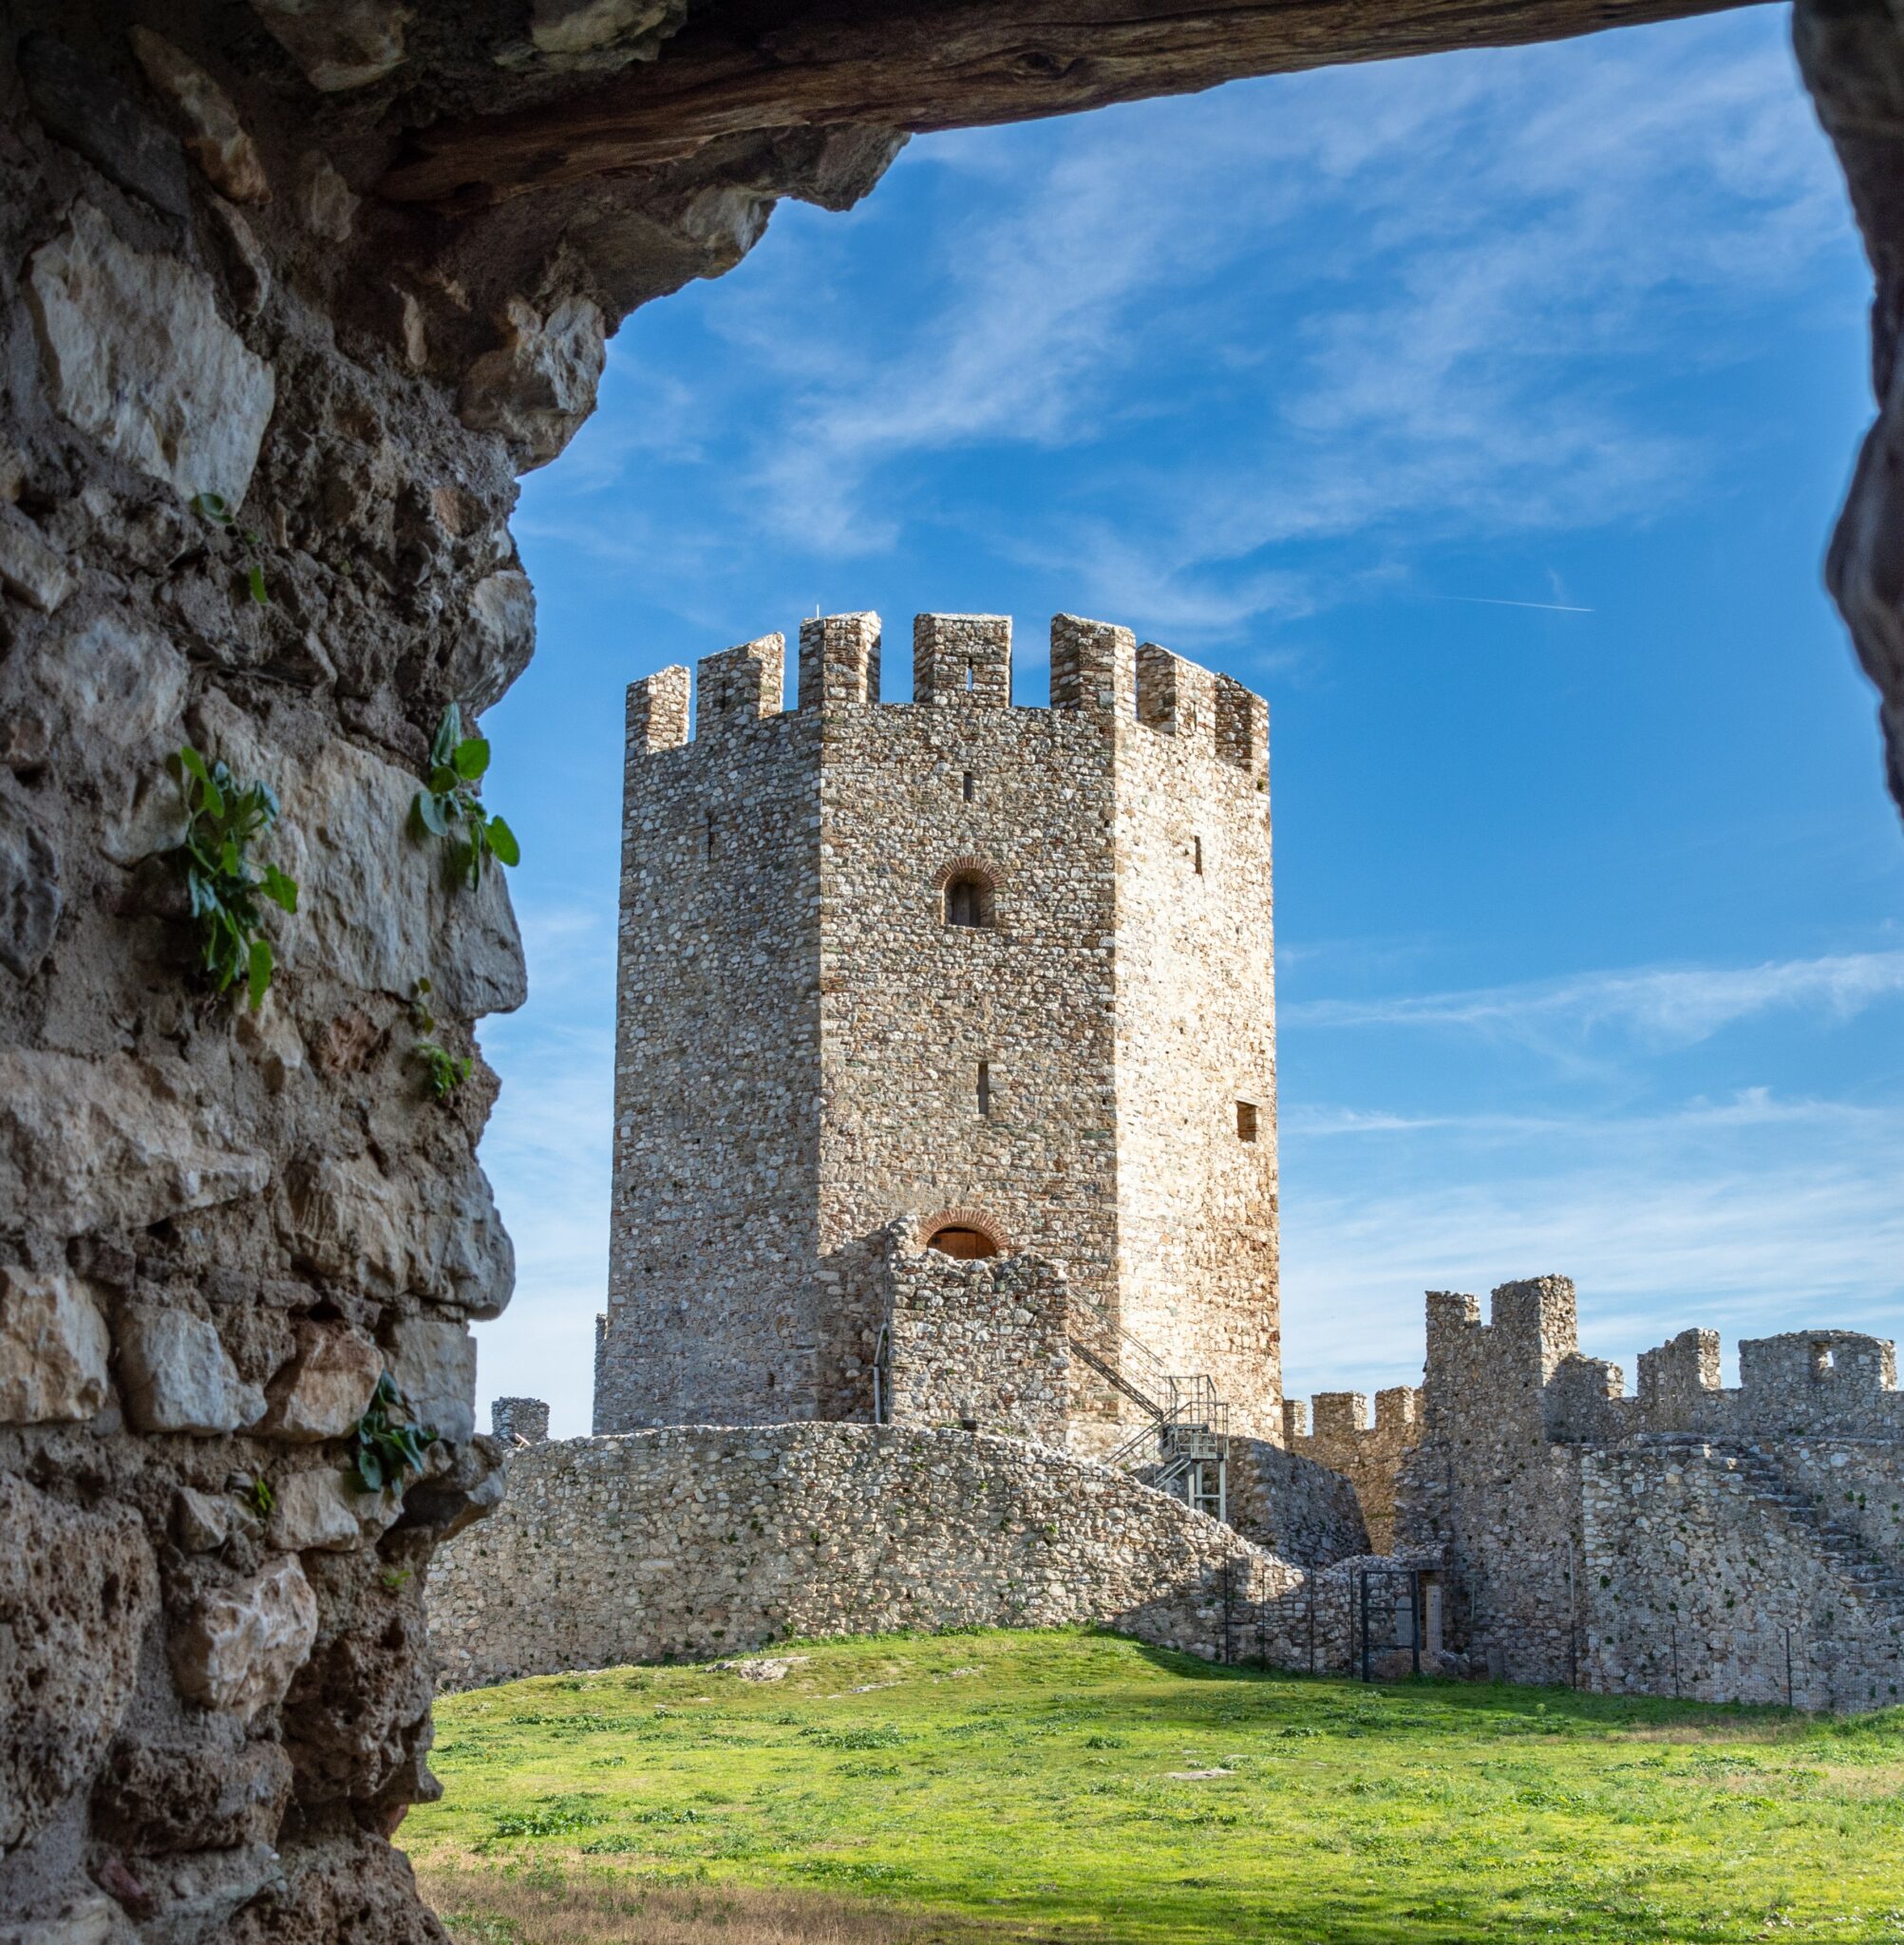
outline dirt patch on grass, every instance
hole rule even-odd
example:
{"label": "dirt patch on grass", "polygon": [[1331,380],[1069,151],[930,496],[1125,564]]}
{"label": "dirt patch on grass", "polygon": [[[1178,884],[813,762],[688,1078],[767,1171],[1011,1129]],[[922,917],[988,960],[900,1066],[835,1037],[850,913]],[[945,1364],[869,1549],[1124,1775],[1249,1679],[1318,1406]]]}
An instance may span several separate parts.
{"label": "dirt patch on grass", "polygon": [[459,1945],[996,1945],[1000,1935],[957,1919],[937,1919],[819,1893],[733,1885],[682,1887],[634,1883],[606,1873],[544,1867],[529,1873],[457,1868],[419,1870],[419,1886]]}

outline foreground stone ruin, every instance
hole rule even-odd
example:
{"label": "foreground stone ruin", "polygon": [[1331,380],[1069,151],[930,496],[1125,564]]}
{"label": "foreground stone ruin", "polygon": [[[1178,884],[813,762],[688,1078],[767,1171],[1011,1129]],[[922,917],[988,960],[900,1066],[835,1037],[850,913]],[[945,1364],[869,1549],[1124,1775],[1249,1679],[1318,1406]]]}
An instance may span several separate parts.
{"label": "foreground stone ruin", "polygon": [[[593,407],[607,336],[635,306],[738,262],[782,195],[841,209],[868,191],[909,130],[1054,113],[1279,68],[1553,35],[1696,9],[1683,0],[1536,0],[1487,9],[1217,5],[1216,27],[1161,1],[1117,8],[953,0],[756,9],[717,0],[449,5],[10,1],[3,19],[6,337],[0,430],[0,1936],[44,1944],[441,1939],[386,1838],[430,1781],[425,1583],[434,1546],[497,1497],[499,1447],[474,1433],[469,1326],[507,1301],[512,1264],[473,1150],[496,1089],[471,1037],[478,1019],[523,999],[521,954],[500,871],[470,890],[409,824],[445,706],[474,721],[523,670],[534,644],[534,600],[506,529],[518,472],[554,459]],[[1809,0],[1797,15],[1799,48],[1878,269],[1874,369],[1882,408],[1832,557],[1832,582],[1904,748],[1904,629],[1893,555],[1904,222],[1904,47],[1880,0]],[[260,1007],[208,990],[176,859],[186,819],[165,759],[188,742],[282,805],[256,854],[298,883],[297,911],[264,914],[276,971]],[[360,1493],[348,1478],[384,1375],[432,1439],[394,1487]],[[425,1093],[417,1045],[428,1032],[474,1071],[445,1104]]]}

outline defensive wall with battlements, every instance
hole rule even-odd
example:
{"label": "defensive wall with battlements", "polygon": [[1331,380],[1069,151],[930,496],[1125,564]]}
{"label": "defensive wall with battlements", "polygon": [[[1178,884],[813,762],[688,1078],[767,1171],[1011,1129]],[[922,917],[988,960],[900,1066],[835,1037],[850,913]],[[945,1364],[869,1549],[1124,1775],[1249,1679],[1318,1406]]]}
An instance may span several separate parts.
{"label": "defensive wall with battlements", "polygon": [[1378,1391],[1371,1423],[1367,1394],[1349,1391],[1317,1393],[1309,1406],[1298,1400],[1284,1401],[1285,1447],[1343,1476],[1353,1485],[1372,1552],[1386,1552],[1394,1536],[1396,1484],[1403,1462],[1423,1437],[1422,1394],[1420,1388],[1397,1387]]}
{"label": "defensive wall with battlements", "polygon": [[[1009,618],[923,614],[914,622],[913,702],[880,703],[878,617],[849,614],[801,625],[798,708],[783,708],[784,640],[773,634],[634,684],[629,693],[610,1302],[598,1337],[595,1428],[606,1433],[663,1423],[873,1420],[882,1314],[863,1294],[871,1239],[898,1218],[952,1254],[1035,1254],[1060,1266],[1074,1295],[1181,1369],[1209,1375],[1245,1435],[1280,1441],[1272,961],[1267,706],[1246,689],[1107,625],[1060,615],[1051,626],[1051,706],[1013,707]],[[1083,1450],[1114,1437],[1126,1401],[1080,1364],[1070,1369],[1069,1440]]]}
{"label": "defensive wall with battlements", "polygon": [[1640,1357],[1637,1395],[1628,1397],[1619,1367],[1579,1352],[1574,1286],[1560,1276],[1500,1285],[1484,1324],[1476,1297],[1444,1292],[1427,1295],[1425,1372],[1417,1414],[1391,1413],[1394,1471],[1374,1482],[1381,1422],[1366,1427],[1358,1402],[1328,1401],[1329,1427],[1290,1445],[1354,1477],[1366,1511],[1385,1499],[1393,1506],[1393,1543],[1432,1553],[1445,1564],[1449,1644],[1508,1678],[1622,1691],[1859,1709],[1897,1702],[1904,1685],[1904,1411],[1891,1343],[1859,1333],[1820,1330],[1741,1342],[1739,1388],[1722,1387],[1717,1333],[1691,1330]]}

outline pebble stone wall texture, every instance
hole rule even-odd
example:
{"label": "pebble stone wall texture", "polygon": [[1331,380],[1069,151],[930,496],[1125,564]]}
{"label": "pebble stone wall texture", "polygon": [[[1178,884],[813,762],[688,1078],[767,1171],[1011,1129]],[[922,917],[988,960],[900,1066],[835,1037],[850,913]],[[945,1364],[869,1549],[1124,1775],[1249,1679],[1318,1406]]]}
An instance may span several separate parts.
{"label": "pebble stone wall texture", "polygon": [[1218,1522],[1120,1473],[1009,1437],[914,1427],[812,1424],[732,1428],[681,1427],[548,1444],[514,1453],[504,1506],[437,1555],[429,1601],[442,1686],[457,1689],[533,1674],[647,1660],[720,1657],[786,1637],[965,1625],[1040,1626],[1091,1621],[1216,1660],[1337,1670],[1348,1665],[1352,1560],[1310,1577]]}
{"label": "pebble stone wall texture", "polygon": [[1626,1398],[1617,1367],[1578,1354],[1574,1286],[1557,1276],[1499,1287],[1486,1326],[1472,1296],[1430,1294],[1423,1439],[1401,1466],[1396,1532],[1404,1544],[1441,1550],[1456,1602],[1452,1636],[1473,1656],[1515,1680],[1569,1681],[1611,1690],[1844,1708],[1889,1706],[1904,1693],[1904,1410],[1890,1343],[1845,1331],[1797,1333],[1741,1343],[1741,1388],[1721,1388],[1717,1335],[1695,1330],[1641,1357],[1638,1396]]}
{"label": "pebble stone wall texture", "polygon": [[910,1426],[953,1426],[1002,1433],[1064,1449],[1070,1419],[1070,1299],[1062,1271],[1041,1257],[1027,1255],[958,1261],[934,1251],[909,1250],[901,1234],[894,1236],[885,1317],[886,1344],[880,1389],[881,1422]]}
{"label": "pebble stone wall texture", "polygon": [[[914,625],[914,702],[878,703],[878,618],[843,614],[801,625],[799,709],[782,709],[784,644],[775,635],[702,660],[691,743],[687,670],[668,670],[630,689],[611,1289],[597,1370],[596,1429],[661,1423],[871,1417],[878,1317],[849,1296],[867,1239],[904,1216],[920,1242],[949,1218],[1061,1265],[1075,1294],[1140,1336],[1176,1370],[1214,1376],[1240,1432],[1281,1437],[1275,1259],[1276,1173],[1266,706],[1245,689],[1105,625],[1061,616],[1052,626],[1053,707],[1012,708],[1008,619],[922,614]],[[988,924],[947,924],[949,888],[970,883]],[[1116,1412],[1075,1367],[1080,1416]]]}
{"label": "pebble stone wall texture", "polygon": [[1310,1406],[1293,1399],[1284,1402],[1285,1443],[1289,1450],[1344,1476],[1353,1484],[1372,1552],[1386,1552],[1394,1540],[1396,1483],[1403,1463],[1423,1437],[1423,1399],[1420,1388],[1395,1387],[1377,1392],[1372,1425],[1367,1394],[1356,1392],[1315,1393]]}

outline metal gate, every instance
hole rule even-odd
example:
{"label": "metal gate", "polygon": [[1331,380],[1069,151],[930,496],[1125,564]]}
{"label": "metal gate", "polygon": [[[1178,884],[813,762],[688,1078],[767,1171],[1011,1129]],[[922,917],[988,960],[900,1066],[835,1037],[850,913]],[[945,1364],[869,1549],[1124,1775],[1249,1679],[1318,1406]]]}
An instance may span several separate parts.
{"label": "metal gate", "polygon": [[1410,1567],[1363,1566],[1356,1568],[1351,1615],[1351,1665],[1364,1682],[1371,1681],[1373,1656],[1404,1649],[1410,1652],[1412,1674],[1421,1674],[1423,1628],[1422,1572]]}

